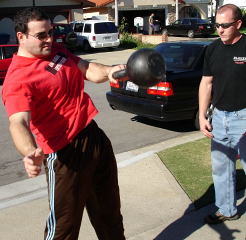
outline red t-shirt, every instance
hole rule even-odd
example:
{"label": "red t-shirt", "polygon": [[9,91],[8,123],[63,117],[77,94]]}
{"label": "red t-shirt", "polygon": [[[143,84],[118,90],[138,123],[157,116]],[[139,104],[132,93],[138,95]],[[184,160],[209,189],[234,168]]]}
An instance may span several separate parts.
{"label": "red t-shirt", "polygon": [[57,151],[66,145],[83,129],[88,125],[98,112],[89,96],[84,91],[84,76],[77,66],[79,58],[73,55],[67,50],[54,44],[51,55],[43,59],[35,58],[30,58],[14,55],[3,85],[2,92],[2,97],[8,116],[18,112],[31,111],[31,119],[30,126],[33,133],[36,137],[37,144],[42,148],[45,154]]}

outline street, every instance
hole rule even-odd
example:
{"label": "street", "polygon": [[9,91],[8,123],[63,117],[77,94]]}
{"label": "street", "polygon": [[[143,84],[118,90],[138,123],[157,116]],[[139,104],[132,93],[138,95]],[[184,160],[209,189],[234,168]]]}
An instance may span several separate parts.
{"label": "street", "polygon": [[[100,127],[102,128],[111,140],[114,150],[116,154],[156,143],[195,131],[190,121],[186,121],[169,123],[163,123],[152,120],[148,120],[125,112],[117,111],[112,110],[107,102],[105,94],[110,88],[108,82],[102,84],[96,85],[87,81],[85,85],[85,90],[91,97],[99,112],[95,119]],[[1,152],[0,161],[0,186],[22,180],[27,178],[22,162],[21,157],[16,151],[13,145],[8,129],[8,120],[1,100],[0,107],[0,117],[1,129],[0,148]],[[94,51],[90,54],[76,53],[86,60],[111,65],[115,64],[126,63],[128,58],[133,51],[134,50],[124,50],[118,49],[113,51],[101,50]],[[2,88],[0,85],[0,92]]]}

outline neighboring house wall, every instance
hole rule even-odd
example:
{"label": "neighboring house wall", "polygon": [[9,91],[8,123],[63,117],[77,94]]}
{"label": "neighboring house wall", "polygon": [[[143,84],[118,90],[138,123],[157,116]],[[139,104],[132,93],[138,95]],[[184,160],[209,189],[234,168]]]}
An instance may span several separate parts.
{"label": "neighboring house wall", "polygon": [[146,6],[150,5],[148,6],[159,5],[164,5],[176,3],[172,0],[118,0],[118,5],[121,6]]}
{"label": "neighboring house wall", "polygon": [[72,9],[70,12],[70,21],[81,20],[83,19],[83,9]]}
{"label": "neighboring house wall", "polygon": [[[72,5],[76,6],[81,5],[79,0],[51,0],[53,1],[47,0],[35,0],[35,5],[38,6],[65,6]],[[0,8],[9,7],[24,7],[31,6],[33,2],[32,0],[0,0]]]}
{"label": "neighboring house wall", "polygon": [[113,16],[115,16],[114,9],[110,6],[111,7],[106,7],[90,8],[84,9],[84,18],[90,18],[94,16],[98,16],[103,17],[101,18],[107,20],[111,21],[114,21],[115,17]]}
{"label": "neighboring house wall", "polygon": [[[67,23],[77,18],[81,18],[83,12],[82,7],[94,6],[95,5],[87,1],[75,0],[35,0],[35,6],[43,8],[47,12],[50,17],[52,21],[62,23]],[[14,30],[13,18],[17,11],[24,8],[33,6],[33,0],[0,0],[0,33],[6,33],[10,35],[10,42],[16,41]]]}
{"label": "neighboring house wall", "polygon": [[58,15],[54,17],[53,22],[54,23],[68,23],[68,19],[67,19],[62,15]]}
{"label": "neighboring house wall", "polygon": [[47,6],[51,5],[53,6],[72,5],[76,5],[78,4],[78,0],[51,0],[53,1],[47,0],[35,0],[36,7],[37,6]]}

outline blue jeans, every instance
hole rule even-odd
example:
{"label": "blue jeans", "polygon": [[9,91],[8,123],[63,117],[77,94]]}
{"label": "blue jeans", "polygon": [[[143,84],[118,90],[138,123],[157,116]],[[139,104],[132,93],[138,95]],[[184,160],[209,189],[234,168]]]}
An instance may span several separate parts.
{"label": "blue jeans", "polygon": [[212,172],[215,190],[215,197],[216,201],[215,203],[218,208],[220,213],[226,216],[232,216],[237,213],[236,200],[236,160],[238,155],[240,155],[240,160],[245,173],[246,171],[246,108],[239,111],[229,112],[225,111],[221,111],[215,108],[213,113],[213,117],[212,122],[213,128],[212,132],[214,136],[212,140],[211,148],[212,166]]}

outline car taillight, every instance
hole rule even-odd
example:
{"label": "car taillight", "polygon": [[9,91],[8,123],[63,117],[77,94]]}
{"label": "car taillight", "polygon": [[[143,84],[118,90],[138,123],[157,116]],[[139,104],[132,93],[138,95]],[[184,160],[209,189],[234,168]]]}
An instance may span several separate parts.
{"label": "car taillight", "polygon": [[92,39],[94,41],[96,41],[96,36],[93,36]]}
{"label": "car taillight", "polygon": [[110,82],[110,86],[114,88],[120,88],[120,85],[118,80],[117,83],[114,83]]}
{"label": "car taillight", "polygon": [[204,28],[204,26],[200,25],[198,28],[201,30],[205,29]]}
{"label": "car taillight", "polygon": [[162,82],[154,86],[147,89],[147,94],[153,95],[168,96],[172,96],[174,94],[173,91],[172,83],[170,82]]}

